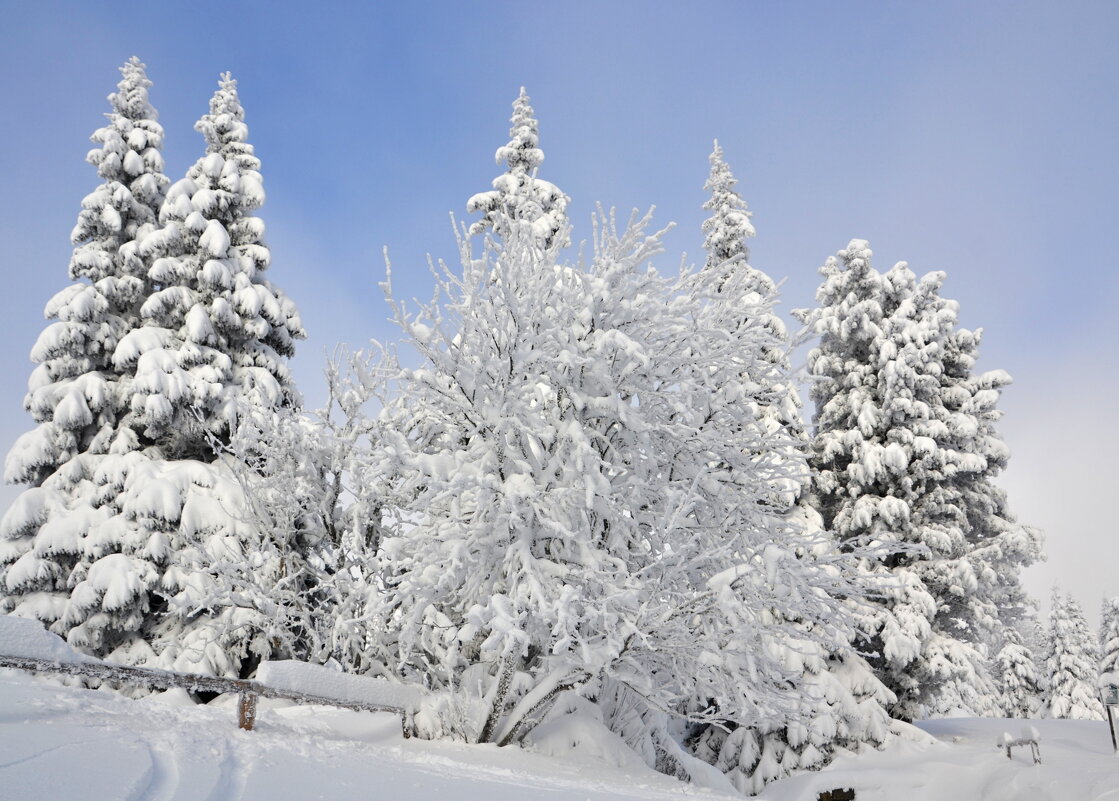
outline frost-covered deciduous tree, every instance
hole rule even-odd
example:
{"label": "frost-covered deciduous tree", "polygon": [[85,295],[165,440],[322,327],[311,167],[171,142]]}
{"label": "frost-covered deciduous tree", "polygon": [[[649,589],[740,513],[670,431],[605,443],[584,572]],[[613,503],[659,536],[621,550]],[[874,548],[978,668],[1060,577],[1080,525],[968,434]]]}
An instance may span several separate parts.
{"label": "frost-covered deciduous tree", "polygon": [[518,99],[514,100],[509,142],[495,152],[495,160],[506,165],[506,172],[494,179],[492,190],[474,195],[467,201],[468,212],[481,212],[484,216],[470,227],[470,234],[477,235],[489,230],[501,238],[507,237],[510,222],[531,222],[533,232],[545,248],[557,245],[564,248],[569,241],[566,207],[570,199],[555,185],[537,177],[537,171],[545,156],[539,146],[538,122],[529,103],[530,99],[522,86]]}
{"label": "frost-covered deciduous tree", "polygon": [[1101,611],[1101,620],[1099,636],[1100,652],[1100,674],[1111,673],[1119,673],[1119,596],[1103,600]]}
{"label": "frost-covered deciduous tree", "polygon": [[[320,663],[332,657],[334,613],[342,603],[338,593],[353,589],[345,577],[335,580],[335,575],[348,567],[338,530],[336,499],[333,490],[338,470],[331,451],[334,444],[322,422],[289,408],[265,409],[245,407],[229,443],[213,442],[221,456],[214,468],[233,475],[245,508],[240,515],[247,524],[247,541],[217,546],[226,558],[214,561],[208,571],[201,559],[192,569],[211,573],[206,628],[253,629],[261,639],[251,650],[250,664],[261,658],[293,658]],[[169,643],[182,620],[172,619],[169,634],[162,634],[169,642],[165,655],[180,645]],[[208,536],[198,555],[213,554],[216,541]],[[236,626],[224,623],[238,617]],[[238,672],[248,672],[243,661]]]}
{"label": "frost-covered deciduous tree", "polygon": [[1005,508],[1005,496],[990,483],[1006,460],[1006,449],[993,430],[999,388],[1009,380],[1001,370],[976,376],[971,373],[978,336],[956,326],[957,305],[938,296],[944,274],[935,272],[918,281],[902,262],[883,277],[872,268],[867,243],[856,239],[821,270],[826,278],[818,293],[819,308],[800,315],[821,341],[809,356],[816,410],[812,460],[814,493],[826,524],[843,543],[879,549],[866,565],[875,574],[866,585],[881,598],[866,621],[871,661],[898,698],[892,714],[910,720],[927,710],[938,714],[958,709],[973,714],[994,713],[994,691],[986,666],[986,642],[1001,642],[1003,608],[1013,606],[1019,615],[1026,602],[1017,579],[1019,568],[1037,556],[1036,534],[1015,524]]}
{"label": "frost-covered deciduous tree", "polygon": [[[284,410],[267,417],[263,426],[239,425],[232,451],[242,454],[236,462],[262,519],[273,521],[268,530],[296,532],[302,541],[297,548],[289,548],[293,559],[300,559],[303,575],[285,609],[295,622],[300,657],[316,663],[333,661],[347,671],[381,675],[385,669],[369,640],[369,620],[376,593],[376,556],[382,536],[381,510],[384,503],[378,482],[371,477],[376,461],[372,453],[379,441],[376,417],[370,417],[371,408],[385,405],[386,397],[373,394],[385,386],[381,378],[397,369],[394,357],[376,348],[353,355],[341,347],[327,364],[327,403],[310,417]],[[263,451],[256,445],[259,441],[270,443]]]}
{"label": "frost-covered deciduous tree", "polygon": [[405,394],[383,412],[381,480],[392,489],[395,534],[383,541],[385,657],[396,674],[469,698],[457,733],[470,739],[511,743],[523,737],[564,691],[577,687],[589,698],[610,697],[622,686],[647,714],[631,715],[660,767],[691,776],[691,769],[651,721],[659,714],[688,715],[684,706],[701,697],[707,705],[689,714],[695,720],[794,720],[801,698],[788,646],[792,620],[807,653],[843,641],[850,621],[833,590],[845,582],[834,555],[804,561],[795,551],[812,543],[795,535],[772,489],[804,473],[753,414],[747,377],[769,369],[763,350],[773,339],[758,321],[768,309],[763,305],[734,336],[705,325],[695,298],[642,264],[659,250],[659,236],[646,236],[644,219],[621,231],[608,219],[599,221],[591,264],[575,268],[558,263],[555,249],[542,249],[530,222],[513,222],[502,246],[487,246],[478,260],[462,242],[462,275],[444,275],[445,304],[395,316],[426,364],[405,374]]}
{"label": "frost-covered deciduous tree", "polygon": [[[131,402],[132,370],[120,369],[113,359],[119,344],[141,325],[140,309],[151,288],[137,243],[154,228],[167,185],[161,152],[163,132],[148,98],[149,82],[142,63],[135,56],[121,68],[122,78],[110,100],[108,123],[91,136],[98,146],[86,156],[104,182],[85,198],[71,238],[76,245],[68,270],[73,283],[48,302],[45,316],[56,320],[42,332],[30,356],[39,365],[32,374],[25,406],[39,425],[16,442],[5,462],[5,480],[29,485],[0,522],[0,611],[35,618],[83,649],[103,656],[128,643],[149,610],[145,599],[133,587],[150,587],[155,578],[152,562],[166,557],[162,543],[139,541],[107,523],[116,515],[99,474],[105,461],[133,451],[139,446]],[[104,577],[102,586],[73,596],[76,587]],[[126,574],[120,578],[109,562]],[[119,579],[117,587],[103,586]]]}
{"label": "frost-covered deciduous tree", "polygon": [[1046,694],[1048,717],[1081,720],[1103,720],[1103,709],[1097,693],[1098,659],[1095,643],[1079,605],[1070,595],[1062,595],[1055,586],[1051,598],[1046,664],[1048,683]]}
{"label": "frost-covered deciduous tree", "polygon": [[[371,600],[375,593],[375,555],[381,538],[378,484],[367,480],[376,430],[364,407],[371,402],[369,376],[383,370],[376,352],[348,359],[342,351],[327,366],[327,405],[310,416],[286,406],[275,410],[243,404],[230,442],[211,441],[221,458],[211,467],[236,481],[236,507],[226,503],[213,510],[213,523],[224,531],[203,532],[200,543],[189,541],[185,552],[197,560],[189,568],[204,575],[190,579],[183,595],[206,613],[197,618],[169,614],[159,632],[166,645],[160,657],[168,664],[173,656],[188,666],[198,653],[235,654],[224,670],[245,673],[261,658],[293,658],[316,663],[332,662],[347,670],[378,674],[384,670],[367,639]],[[220,536],[243,530],[249,540],[223,543]],[[353,372],[342,373],[340,362],[349,361]],[[214,560],[207,569],[202,561],[208,555]]]}

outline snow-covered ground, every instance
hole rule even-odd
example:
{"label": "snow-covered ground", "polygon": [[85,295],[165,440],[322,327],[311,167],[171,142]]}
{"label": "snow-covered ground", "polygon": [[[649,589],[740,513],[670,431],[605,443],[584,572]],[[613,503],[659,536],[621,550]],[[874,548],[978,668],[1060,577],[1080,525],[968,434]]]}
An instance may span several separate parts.
{"label": "snow-covered ground", "polygon": [[1027,722],[1019,720],[958,718],[924,721],[919,726],[940,741],[931,747],[899,742],[887,750],[836,761],[822,772],[796,776],[771,786],[763,798],[781,801],[816,798],[817,791],[837,787],[855,787],[858,801],[1105,801],[1119,801],[1119,755],[1114,754],[1106,723],[1062,720],[1028,721],[1040,734],[1041,765],[1034,765],[1028,747],[1013,749],[1010,761],[997,745],[1005,732],[1020,738]]}
{"label": "snow-covered ground", "polygon": [[[15,671],[0,670],[0,798],[4,801],[188,801],[395,799],[399,801],[525,801],[624,801],[628,799],[729,799],[722,795],[689,787],[636,765],[614,766],[588,754],[554,758],[515,749],[402,739],[396,716],[263,702],[256,732],[237,730],[233,701],[197,707],[178,691],[133,701],[112,693],[74,689]],[[771,786],[763,797],[775,801],[814,799],[821,789],[855,787],[859,801],[990,801],[1007,799],[1073,801],[1119,801],[1119,757],[1113,754],[1105,723],[1039,720],[1043,765],[1033,766],[1027,750],[1016,750],[1011,761],[995,744],[1005,730],[1017,738],[1023,725],[1017,721],[956,719],[932,721],[921,725],[941,742],[931,746],[902,742],[885,751],[840,760],[824,771],[798,776]]]}
{"label": "snow-covered ground", "polygon": [[433,799],[463,801],[522,801],[527,798],[571,800],[716,798],[639,767],[627,772],[592,760],[559,760],[515,749],[402,739],[398,716],[311,706],[284,706],[262,700],[254,732],[237,730],[234,700],[197,707],[178,690],[136,701],[107,692],[72,689],[12,671],[0,670],[0,798],[4,801],[188,801],[351,799]]}

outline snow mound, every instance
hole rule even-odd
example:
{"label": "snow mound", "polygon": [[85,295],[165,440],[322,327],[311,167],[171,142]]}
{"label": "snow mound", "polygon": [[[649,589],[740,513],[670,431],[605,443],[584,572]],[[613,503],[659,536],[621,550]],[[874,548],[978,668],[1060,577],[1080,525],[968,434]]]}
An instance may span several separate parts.
{"label": "snow mound", "polygon": [[56,635],[46,630],[39,621],[8,615],[0,615],[0,655],[64,663],[98,662],[94,658],[77,652]]}
{"label": "snow mound", "polygon": [[263,662],[258,669],[256,679],[260,683],[271,688],[320,697],[345,703],[396,708],[412,711],[418,710],[424,696],[423,688],[400,684],[383,679],[344,673],[327,667],[291,660]]}

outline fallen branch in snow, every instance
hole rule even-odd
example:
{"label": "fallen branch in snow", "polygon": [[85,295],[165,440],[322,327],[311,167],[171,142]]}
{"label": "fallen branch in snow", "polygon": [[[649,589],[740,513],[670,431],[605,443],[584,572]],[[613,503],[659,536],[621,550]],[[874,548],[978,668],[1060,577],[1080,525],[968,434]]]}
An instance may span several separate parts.
{"label": "fallen branch in snow", "polygon": [[400,715],[403,736],[408,739],[412,734],[414,709],[393,705],[341,700],[298,691],[277,689],[254,681],[174,672],[149,668],[110,664],[98,661],[69,662],[27,657],[0,655],[0,666],[42,673],[54,673],[118,682],[156,689],[181,688],[193,692],[237,693],[240,698],[238,709],[238,720],[240,728],[251,731],[254,727],[257,701],[259,697],[285,699],[301,704],[327,705],[360,711],[389,712]]}

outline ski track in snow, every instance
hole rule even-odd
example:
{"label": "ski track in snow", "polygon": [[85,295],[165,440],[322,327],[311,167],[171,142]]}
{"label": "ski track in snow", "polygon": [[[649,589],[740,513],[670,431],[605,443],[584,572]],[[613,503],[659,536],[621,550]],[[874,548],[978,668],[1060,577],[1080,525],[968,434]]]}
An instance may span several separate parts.
{"label": "ski track in snow", "polygon": [[221,761],[218,775],[211,791],[206,797],[206,801],[239,801],[243,796],[246,782],[245,770],[239,763],[234,750],[233,744],[227,739],[225,743],[225,756]]}
{"label": "ski track in snow", "polygon": [[146,744],[151,767],[148,784],[144,791],[135,796],[131,801],[178,801],[183,784],[179,758],[173,742],[169,742],[165,736],[159,738]]}

